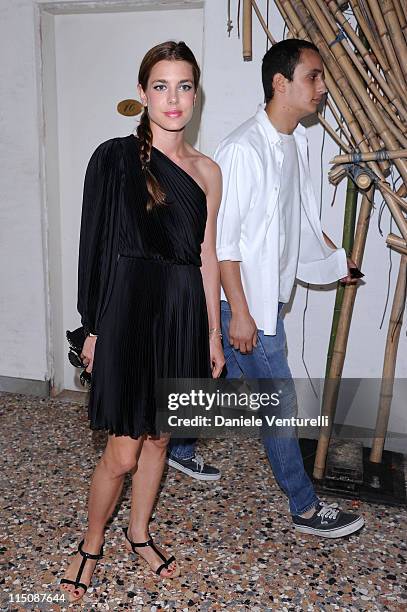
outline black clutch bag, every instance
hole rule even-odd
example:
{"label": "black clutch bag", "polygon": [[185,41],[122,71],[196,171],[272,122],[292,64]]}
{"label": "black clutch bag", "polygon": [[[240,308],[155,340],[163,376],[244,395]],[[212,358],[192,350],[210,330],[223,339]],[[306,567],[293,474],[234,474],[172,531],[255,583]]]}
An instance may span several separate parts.
{"label": "black clutch bag", "polygon": [[73,366],[77,368],[81,368],[80,379],[81,384],[85,387],[90,387],[91,383],[91,373],[86,372],[86,368],[81,359],[81,355],[86,337],[84,327],[80,327],[72,331],[66,330],[66,337],[68,341],[70,349],[68,353],[68,359]]}

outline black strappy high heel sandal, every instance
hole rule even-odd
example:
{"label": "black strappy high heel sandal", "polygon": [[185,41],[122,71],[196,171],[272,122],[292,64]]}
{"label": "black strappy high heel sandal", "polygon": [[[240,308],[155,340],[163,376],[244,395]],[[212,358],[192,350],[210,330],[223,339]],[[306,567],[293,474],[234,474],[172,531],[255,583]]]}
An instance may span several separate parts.
{"label": "black strappy high heel sandal", "polygon": [[174,556],[170,556],[167,560],[165,557],[155,546],[152,538],[145,542],[139,543],[134,543],[129,539],[127,531],[127,527],[124,527],[123,530],[125,537],[130,544],[133,552],[138,554],[137,548],[146,547],[151,547],[154,551],[160,558],[163,562],[155,571],[156,574],[162,578],[169,578],[171,579],[180,576],[180,569],[178,563],[175,569],[170,576],[162,576],[161,573],[164,569],[169,569],[169,565],[176,560]]}
{"label": "black strappy high heel sandal", "polygon": [[[63,578],[60,580],[60,584],[71,584],[75,586],[75,589],[81,588],[85,591],[82,596],[72,600],[70,603],[74,603],[79,601],[84,595],[89,587],[89,586],[81,582],[80,581],[87,560],[100,560],[103,556],[103,544],[101,547],[99,554],[92,554],[85,552],[82,548],[84,541],[83,539],[78,546],[78,551],[82,557],[81,564],[77,573],[76,579],[74,580]],[[68,591],[62,590],[63,593]]]}

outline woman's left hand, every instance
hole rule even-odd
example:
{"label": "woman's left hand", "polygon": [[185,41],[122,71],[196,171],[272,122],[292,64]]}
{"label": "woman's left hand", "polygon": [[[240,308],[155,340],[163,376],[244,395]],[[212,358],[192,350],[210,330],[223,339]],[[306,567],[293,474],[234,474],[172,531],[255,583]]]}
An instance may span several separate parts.
{"label": "woman's left hand", "polygon": [[210,355],[212,371],[212,378],[218,378],[222,371],[225,364],[224,354],[221,339],[219,335],[215,335],[210,337]]}

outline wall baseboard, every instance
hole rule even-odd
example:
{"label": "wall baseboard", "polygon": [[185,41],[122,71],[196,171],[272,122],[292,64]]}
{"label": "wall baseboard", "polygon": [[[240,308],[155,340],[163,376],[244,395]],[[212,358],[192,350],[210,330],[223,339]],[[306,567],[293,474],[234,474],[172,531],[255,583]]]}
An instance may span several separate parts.
{"label": "wall baseboard", "polygon": [[19,378],[3,376],[0,376],[0,392],[6,392],[15,393],[38,396],[41,397],[50,397],[50,381],[43,381]]}

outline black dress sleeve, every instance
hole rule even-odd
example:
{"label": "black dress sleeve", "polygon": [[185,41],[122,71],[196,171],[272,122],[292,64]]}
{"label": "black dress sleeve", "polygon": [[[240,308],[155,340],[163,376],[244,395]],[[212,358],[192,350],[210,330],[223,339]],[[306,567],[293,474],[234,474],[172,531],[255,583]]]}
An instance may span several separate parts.
{"label": "black dress sleeve", "polygon": [[120,204],[123,194],[123,175],[124,171],[123,152],[120,139],[112,139],[100,145],[93,154],[89,162],[85,176],[81,223],[78,269],[78,300],[77,305],[86,334],[90,333],[98,334],[99,324],[108,300],[112,288],[118,255],[119,218]]}

